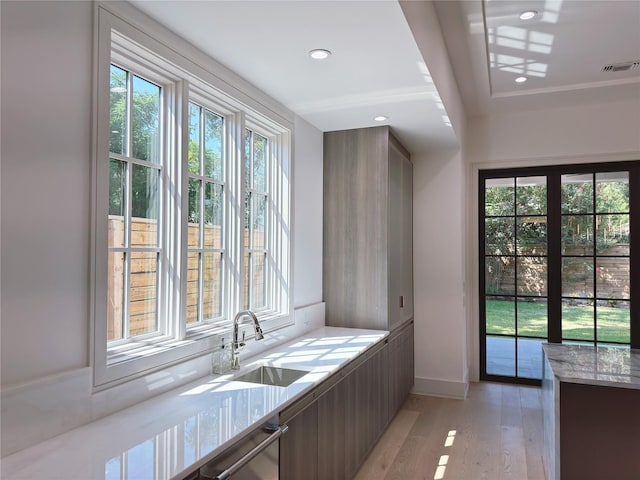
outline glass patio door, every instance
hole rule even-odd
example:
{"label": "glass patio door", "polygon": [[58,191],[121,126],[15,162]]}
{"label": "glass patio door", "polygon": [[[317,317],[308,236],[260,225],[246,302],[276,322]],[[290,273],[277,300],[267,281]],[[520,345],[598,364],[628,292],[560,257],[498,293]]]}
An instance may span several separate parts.
{"label": "glass patio door", "polygon": [[630,345],[630,300],[631,288],[630,265],[630,241],[629,171],[581,174],[567,174],[561,176],[561,196],[562,206],[561,218],[562,334],[562,342],[619,345]]}
{"label": "glass patio door", "polygon": [[548,299],[547,280],[548,273],[547,220],[547,178],[543,176],[513,177],[486,179],[484,191],[484,220],[483,224],[485,285],[484,294],[486,374],[502,377],[541,378],[541,344],[548,339],[547,326]]}
{"label": "glass patio door", "polygon": [[638,348],[640,344],[640,297],[640,275],[640,218],[631,212],[640,212],[640,161],[608,164],[484,171],[480,172],[480,345],[482,379],[538,384],[542,375],[542,343],[549,341]]}

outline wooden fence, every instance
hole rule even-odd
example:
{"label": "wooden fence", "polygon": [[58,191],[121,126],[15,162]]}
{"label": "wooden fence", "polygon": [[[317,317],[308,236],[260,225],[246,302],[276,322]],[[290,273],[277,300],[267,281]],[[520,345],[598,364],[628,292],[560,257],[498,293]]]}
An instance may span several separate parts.
{"label": "wooden fence", "polygon": [[[157,255],[153,253],[132,253],[130,258],[131,268],[129,296],[129,337],[155,331],[157,314]],[[108,255],[108,340],[123,338],[124,272],[124,254],[115,252]],[[222,254],[213,252],[204,254],[202,260],[203,273],[202,280],[202,319],[217,318],[221,312],[221,290]],[[188,253],[187,266],[187,278],[186,307],[187,323],[198,322],[198,305],[200,253]],[[137,247],[153,246],[157,244],[157,226],[156,221],[142,218],[134,218],[131,227],[131,245]],[[109,246],[122,246],[124,241],[124,222],[122,217],[109,215],[108,224]],[[222,246],[221,227],[212,225],[204,225],[204,246],[210,248],[218,248]],[[199,224],[190,223],[188,227],[188,245],[197,247],[199,236]],[[254,268],[254,285],[264,285],[264,268]],[[264,242],[264,233],[256,232],[255,242]],[[245,293],[248,280],[248,266],[245,264]],[[245,230],[245,238],[249,234]]]}
{"label": "wooden fence", "polygon": [[[612,304],[617,300],[630,298],[630,272],[629,260],[620,256],[629,255],[629,244],[620,244],[611,247],[598,254],[596,265],[589,261],[590,257],[581,258],[577,257],[569,257],[563,265],[563,292],[569,292],[571,296],[580,297],[589,297],[588,292],[594,292],[593,277],[593,268],[596,268],[597,284],[597,297],[601,299],[612,299]],[[516,291],[515,257],[487,257],[487,264],[485,268],[485,276],[486,290],[487,294],[508,295],[539,295],[546,296],[546,283],[547,271],[546,258],[542,260],[536,257],[521,257],[518,266],[518,291]],[[564,251],[562,255],[584,255],[588,253],[581,247],[573,247]],[[562,294],[569,297],[567,293]]]}

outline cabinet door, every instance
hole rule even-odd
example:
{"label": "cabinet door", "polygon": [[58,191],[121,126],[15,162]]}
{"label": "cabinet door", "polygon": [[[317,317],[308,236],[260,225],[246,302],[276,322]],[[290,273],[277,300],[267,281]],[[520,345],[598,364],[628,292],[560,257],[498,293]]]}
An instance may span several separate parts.
{"label": "cabinet door", "polygon": [[279,463],[280,467],[280,480],[295,480],[306,479],[317,480],[318,440],[317,430],[318,424],[318,414],[317,403],[313,403],[291,419],[286,420],[286,413],[282,413],[281,417],[289,427],[287,433],[280,437]]}
{"label": "cabinet door", "polygon": [[386,348],[381,348],[375,352],[366,354],[368,358],[356,368],[345,375],[341,381],[318,399],[318,480],[336,480],[353,478],[387,425],[388,401],[387,397]]}
{"label": "cabinet door", "polygon": [[388,352],[389,358],[389,419],[392,419],[395,414],[405,401],[414,383],[414,360],[413,331],[413,323],[411,322],[389,340],[389,348]]}
{"label": "cabinet door", "polygon": [[414,325],[412,321],[402,334],[402,347],[401,345],[402,358],[401,362],[403,375],[402,378],[402,384],[401,389],[403,394],[402,403],[404,403],[414,384],[414,380],[415,376],[414,371]]}
{"label": "cabinet door", "polygon": [[403,302],[401,317],[403,322],[414,318],[413,271],[413,165],[409,159],[404,158],[402,164],[402,225],[401,229],[402,233],[402,245],[401,260],[402,266],[401,279]]}
{"label": "cabinet door", "polygon": [[342,131],[324,133],[323,230],[323,295],[326,306],[326,325],[359,328],[388,329],[387,245],[388,213],[388,126]]}
{"label": "cabinet door", "polygon": [[389,200],[388,251],[389,258],[388,262],[388,293],[389,297],[388,304],[388,328],[391,329],[402,321],[403,295],[402,274],[403,263],[402,258],[404,237],[403,232],[403,194],[402,190],[403,158],[398,150],[390,147],[389,158]]}
{"label": "cabinet door", "polygon": [[369,445],[369,449],[373,447],[386,428],[388,423],[388,406],[389,402],[388,393],[388,377],[389,373],[388,358],[388,344],[372,356],[368,363],[368,370],[370,377],[368,398],[370,399],[369,423],[371,425]]}
{"label": "cabinet door", "polygon": [[388,232],[389,244],[389,329],[413,317],[413,172],[412,165],[407,153],[396,140],[391,137],[389,152],[389,228]]}
{"label": "cabinet door", "polygon": [[345,459],[347,455],[345,451],[349,446],[345,436],[347,431],[346,422],[347,416],[350,412],[347,397],[347,388],[344,379],[321,396],[317,401],[318,415],[318,480],[338,480],[351,477],[346,477]]}
{"label": "cabinet door", "polygon": [[401,399],[400,386],[401,364],[399,351],[401,342],[400,337],[397,335],[389,340],[388,349],[389,376],[388,377],[388,418],[390,422],[393,418],[400,405]]}

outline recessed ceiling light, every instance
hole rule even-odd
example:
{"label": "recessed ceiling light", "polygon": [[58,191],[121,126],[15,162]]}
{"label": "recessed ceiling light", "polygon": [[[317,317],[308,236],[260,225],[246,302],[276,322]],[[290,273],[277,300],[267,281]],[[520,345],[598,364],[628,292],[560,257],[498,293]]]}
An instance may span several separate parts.
{"label": "recessed ceiling light", "polygon": [[523,76],[519,76],[521,77],[517,77],[515,80],[516,83],[523,83],[527,81],[527,77]]}
{"label": "recessed ceiling light", "polygon": [[389,117],[382,115],[381,115],[374,117],[374,120],[380,122],[386,121],[388,118]]}
{"label": "recessed ceiling light", "polygon": [[309,56],[314,59],[319,60],[325,59],[329,57],[332,53],[328,50],[324,49],[314,49],[310,51],[309,52]]}
{"label": "recessed ceiling light", "polygon": [[538,12],[534,10],[528,10],[522,12],[519,17],[522,20],[528,20],[532,19],[537,16]]}

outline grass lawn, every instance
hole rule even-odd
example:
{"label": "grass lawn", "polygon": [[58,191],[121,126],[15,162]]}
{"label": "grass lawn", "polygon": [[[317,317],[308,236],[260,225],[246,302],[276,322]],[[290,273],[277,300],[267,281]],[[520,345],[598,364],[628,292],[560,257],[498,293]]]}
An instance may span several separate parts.
{"label": "grass lawn", "polygon": [[[630,313],[628,308],[621,308],[597,306],[598,342],[620,342],[625,343],[630,341],[629,327],[630,323]],[[563,314],[562,327],[563,337],[578,340],[593,340],[593,327],[594,307],[585,305],[563,307]],[[524,302],[518,302],[518,334],[543,338],[547,338],[547,305],[542,303]],[[499,300],[487,300],[486,307],[487,334],[500,334],[515,335],[515,311],[516,305],[513,301]]]}

